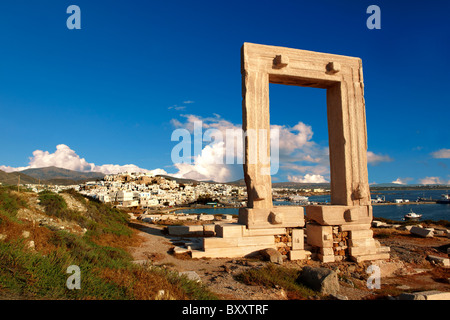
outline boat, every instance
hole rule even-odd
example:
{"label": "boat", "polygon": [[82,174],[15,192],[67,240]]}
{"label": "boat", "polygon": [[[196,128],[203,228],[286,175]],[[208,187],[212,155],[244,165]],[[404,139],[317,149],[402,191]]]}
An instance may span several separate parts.
{"label": "boat", "polygon": [[305,196],[295,195],[289,197],[289,201],[296,203],[303,203],[308,201],[309,199],[309,198]]}
{"label": "boat", "polygon": [[436,203],[443,204],[450,204],[450,194],[443,194],[441,197],[441,199],[436,201]]}
{"label": "boat", "polygon": [[415,220],[413,219],[418,219],[422,217],[422,214],[418,214],[413,212],[411,208],[411,212],[405,215],[404,218],[404,219]]}
{"label": "boat", "polygon": [[377,196],[377,198],[375,199],[371,199],[372,203],[382,203],[386,202],[385,197],[384,195],[383,198],[381,196]]}

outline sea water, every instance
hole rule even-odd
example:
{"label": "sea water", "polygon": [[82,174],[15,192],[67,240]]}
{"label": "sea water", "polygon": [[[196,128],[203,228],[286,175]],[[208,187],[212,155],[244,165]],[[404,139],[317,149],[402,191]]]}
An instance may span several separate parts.
{"label": "sea water", "polygon": [[[392,202],[396,199],[406,199],[410,201],[409,204],[389,205],[373,205],[373,214],[375,218],[379,217],[399,221],[401,221],[404,215],[412,211],[418,214],[422,214],[421,220],[434,220],[432,221],[445,220],[450,221],[450,204],[420,204],[416,203],[417,198],[421,197],[429,199],[430,197],[434,200],[440,199],[441,195],[448,192],[444,190],[389,190],[385,191],[372,191],[372,198],[380,197]],[[192,209],[182,210],[183,213],[226,214],[238,215],[238,208],[200,208],[198,209]],[[330,195],[323,195],[321,196],[310,196],[309,201],[313,202],[330,203]],[[274,205],[297,205],[299,204],[283,201],[274,201]]]}

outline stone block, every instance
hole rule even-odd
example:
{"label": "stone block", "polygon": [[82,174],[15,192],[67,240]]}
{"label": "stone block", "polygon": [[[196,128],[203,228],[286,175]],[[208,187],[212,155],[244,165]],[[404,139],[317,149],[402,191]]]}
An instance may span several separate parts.
{"label": "stone block", "polygon": [[332,248],[333,244],[332,227],[330,226],[324,226],[313,224],[306,224],[307,244],[318,247]]}
{"label": "stone block", "polygon": [[373,255],[375,255],[379,253],[378,247],[374,244],[372,246],[352,247],[349,248],[349,254],[352,256]]}
{"label": "stone block", "polygon": [[214,236],[215,234],[215,224],[204,224],[203,227],[203,234],[206,236]]}
{"label": "stone block", "polygon": [[390,257],[389,253],[378,253],[374,254],[368,254],[356,256],[351,255],[351,260],[358,263],[366,261],[378,260],[382,260],[389,259]]}
{"label": "stone block", "polygon": [[245,225],[239,224],[223,224],[219,225],[215,225],[215,232],[217,236],[218,237],[225,238],[229,238],[242,237],[243,235],[243,230],[245,229]]}
{"label": "stone block", "polygon": [[181,235],[185,236],[192,235],[203,235],[203,226],[199,225],[201,226],[193,225],[195,226],[168,226],[168,231],[169,235],[176,235],[181,236]]}
{"label": "stone block", "polygon": [[379,221],[373,221],[372,223],[372,227],[377,228],[387,227],[388,225],[387,223]]}
{"label": "stone block", "polygon": [[292,250],[303,250],[304,248],[304,229],[292,229]]}
{"label": "stone block", "polygon": [[433,231],[431,230],[426,229],[417,227],[412,227],[410,231],[411,234],[418,235],[418,236],[427,238],[428,237],[433,237],[434,235]]}
{"label": "stone block", "polygon": [[370,230],[371,226],[370,222],[365,224],[346,224],[339,226],[339,230],[342,232],[343,231],[353,231],[366,230]]}
{"label": "stone block", "polygon": [[275,241],[273,236],[253,236],[251,237],[233,237],[235,238],[228,237],[224,238],[212,237],[203,239],[203,248],[206,250],[214,248],[229,248],[236,247],[253,246],[274,247],[275,245]]}
{"label": "stone block", "polygon": [[335,262],[335,256],[333,255],[323,255],[319,253],[318,255],[317,253],[317,257],[321,262],[326,263],[330,263]]}
{"label": "stone block", "polygon": [[368,238],[364,239],[351,239],[348,241],[349,247],[374,247],[379,248],[379,243],[378,246],[376,241],[372,238]]}
{"label": "stone block", "polygon": [[213,220],[215,219],[214,215],[205,214],[201,214],[197,216],[197,219],[201,221],[208,221]]}
{"label": "stone block", "polygon": [[313,220],[321,225],[333,225],[356,224],[364,224],[371,223],[373,217],[369,206],[350,206],[330,205],[328,206],[307,206],[305,210],[307,218]]}
{"label": "stone block", "polygon": [[289,259],[293,261],[294,260],[303,260],[307,259],[311,256],[311,252],[306,250],[290,250],[289,253]]}
{"label": "stone block", "polygon": [[240,208],[238,222],[245,225],[250,229],[259,228],[270,228],[303,227],[305,223],[304,220],[304,211],[303,207],[287,206],[276,206],[272,208]]}
{"label": "stone block", "polygon": [[430,290],[432,291],[427,291],[411,293],[404,293],[399,296],[399,300],[450,300],[450,292],[443,292],[435,290]]}
{"label": "stone block", "polygon": [[266,228],[250,229],[244,228],[243,231],[243,236],[249,236],[268,235],[281,235],[286,234],[286,228]]}
{"label": "stone block", "polygon": [[350,232],[350,239],[354,240],[363,239],[373,238],[373,231],[369,229],[365,229],[367,230],[354,230]]}
{"label": "stone block", "polygon": [[[223,248],[225,247],[212,248],[205,250],[192,250],[191,254],[192,258],[232,258],[243,257],[249,255],[255,254],[261,250],[270,247],[265,245],[263,246],[253,246],[233,247]],[[272,246],[275,248],[275,245]]]}
{"label": "stone block", "polygon": [[334,249],[332,248],[320,248],[320,254],[324,256],[330,256],[334,255]]}

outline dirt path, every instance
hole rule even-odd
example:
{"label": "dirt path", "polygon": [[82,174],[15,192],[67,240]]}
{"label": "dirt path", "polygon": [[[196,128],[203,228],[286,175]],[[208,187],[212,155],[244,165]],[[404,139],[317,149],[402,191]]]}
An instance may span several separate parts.
{"label": "dirt path", "polygon": [[[163,226],[136,221],[131,224],[143,240],[139,246],[128,248],[137,264],[150,261],[153,265],[162,266],[181,272],[186,271],[195,271],[205,285],[222,299],[237,300],[287,300],[286,292],[280,288],[267,288],[259,286],[249,286],[237,281],[234,277],[238,274],[249,269],[264,266],[267,262],[243,258],[235,258],[193,259],[189,256],[173,255],[170,250],[185,238],[163,234]],[[450,269],[434,267],[425,259],[428,254],[434,254],[438,253],[437,247],[448,244],[448,239],[435,238],[431,239],[425,239],[412,237],[405,232],[394,232],[389,238],[381,240],[382,244],[391,246],[391,259],[387,261],[373,262],[380,265],[382,276],[382,285],[387,293],[397,295],[404,291],[418,291],[433,290],[450,291],[448,281]],[[368,290],[366,286],[366,280],[368,276],[365,271],[368,265],[349,262],[322,265],[317,261],[286,261],[282,266],[296,268],[302,268],[305,264],[317,267],[323,266],[335,270],[343,279],[347,278],[352,281],[340,281],[340,294],[345,296],[350,300],[357,300],[374,298],[381,293]]]}
{"label": "dirt path", "polygon": [[183,257],[178,258],[169,252],[176,242],[180,242],[180,237],[164,235],[162,232],[162,226],[134,222],[133,227],[139,230],[138,236],[143,237],[144,242],[138,247],[132,247],[128,249],[137,263],[149,260],[155,265],[163,265],[169,268],[180,272],[187,271],[195,271],[200,277],[202,283],[207,285],[209,289],[223,299],[238,300],[281,300],[286,299],[286,295],[283,289],[275,289],[264,288],[257,286],[249,286],[235,280],[234,276],[247,269],[264,265],[266,262],[252,261],[245,259],[195,259]]}

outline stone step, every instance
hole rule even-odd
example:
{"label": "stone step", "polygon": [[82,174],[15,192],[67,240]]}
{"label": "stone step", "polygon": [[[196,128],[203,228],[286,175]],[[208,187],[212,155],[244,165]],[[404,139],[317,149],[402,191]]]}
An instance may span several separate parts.
{"label": "stone step", "polygon": [[359,262],[375,260],[386,260],[390,258],[390,257],[389,253],[378,253],[376,254],[372,254],[356,256],[351,256],[351,259],[356,262],[359,263]]}

